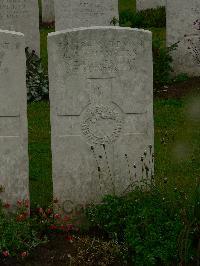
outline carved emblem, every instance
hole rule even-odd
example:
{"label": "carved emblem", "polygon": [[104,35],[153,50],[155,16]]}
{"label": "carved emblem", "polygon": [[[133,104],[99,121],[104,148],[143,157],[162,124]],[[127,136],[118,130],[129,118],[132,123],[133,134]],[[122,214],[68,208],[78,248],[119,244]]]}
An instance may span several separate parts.
{"label": "carved emblem", "polygon": [[93,145],[96,144],[102,145],[103,144],[110,144],[114,142],[119,136],[122,130],[123,120],[123,115],[120,109],[115,104],[111,103],[110,103],[106,105],[102,104],[90,104],[84,112],[83,111],[82,118],[82,122],[81,126],[83,135],[85,136],[89,144]]}

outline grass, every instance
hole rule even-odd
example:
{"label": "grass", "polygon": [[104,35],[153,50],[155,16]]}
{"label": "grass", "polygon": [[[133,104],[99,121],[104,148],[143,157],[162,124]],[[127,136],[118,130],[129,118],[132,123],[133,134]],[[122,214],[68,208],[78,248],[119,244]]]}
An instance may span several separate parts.
{"label": "grass", "polygon": [[32,206],[39,204],[43,206],[47,206],[52,199],[52,174],[51,159],[50,136],[50,131],[49,102],[40,102],[38,103],[32,103],[28,105],[28,110],[29,132],[29,141],[30,177],[30,190],[31,202]]}
{"label": "grass", "polygon": [[148,30],[152,31],[153,37],[153,39],[156,39],[157,38],[163,41],[165,45],[166,35],[166,29],[164,28],[151,28]]}
{"label": "grass", "polygon": [[47,28],[43,27],[44,28],[40,29],[40,56],[42,59],[42,63],[45,70],[47,73],[48,67],[48,61],[47,44],[47,37],[48,33],[52,32],[53,31],[55,30],[51,28]]}
{"label": "grass", "polygon": [[[154,103],[155,131],[155,144],[156,162],[155,169],[157,178],[168,177],[171,181],[180,182],[186,185],[191,185],[192,181],[198,174],[200,170],[200,166],[198,162],[200,161],[200,137],[199,133],[200,123],[198,119],[195,120],[195,113],[194,106],[197,98],[193,98],[188,97],[180,100],[162,100],[156,99]],[[34,206],[38,204],[46,207],[52,198],[52,171],[51,162],[50,133],[49,102],[41,102],[39,103],[32,103],[28,105],[29,133],[30,178],[30,186],[31,202]],[[47,70],[47,47],[46,40],[47,34],[54,29],[41,28],[41,55],[45,69]],[[135,10],[135,0],[120,0],[119,5],[120,11],[129,10]],[[151,28],[153,34],[153,38],[159,37],[165,41],[165,29]],[[190,115],[193,110],[194,116]],[[195,108],[198,109],[197,103]],[[196,113],[200,115],[200,111]]]}
{"label": "grass", "polygon": [[120,12],[121,12],[125,11],[130,10],[134,12],[136,7],[136,0],[119,0],[119,8]]}
{"label": "grass", "polygon": [[198,177],[200,169],[200,137],[199,133],[200,127],[200,118],[199,120],[200,109],[199,105],[200,95],[195,97],[189,96],[180,100],[170,99],[172,100],[156,100],[154,104],[155,134],[155,149],[156,153],[155,168],[157,178],[167,178],[172,182],[186,186],[191,186],[194,179]]}

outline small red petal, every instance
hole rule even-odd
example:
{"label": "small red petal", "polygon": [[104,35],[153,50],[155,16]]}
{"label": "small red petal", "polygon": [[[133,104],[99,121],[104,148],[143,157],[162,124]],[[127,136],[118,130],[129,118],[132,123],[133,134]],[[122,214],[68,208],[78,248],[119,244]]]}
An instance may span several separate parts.
{"label": "small red petal", "polygon": [[2,253],[4,257],[8,257],[10,255],[9,252],[10,251],[3,251]]}

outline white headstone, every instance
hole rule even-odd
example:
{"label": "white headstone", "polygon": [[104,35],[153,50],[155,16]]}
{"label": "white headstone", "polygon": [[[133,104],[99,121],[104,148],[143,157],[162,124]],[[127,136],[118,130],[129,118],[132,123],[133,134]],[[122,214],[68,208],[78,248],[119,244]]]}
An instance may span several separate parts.
{"label": "white headstone", "polygon": [[42,0],[42,19],[43,23],[51,23],[55,21],[54,5],[54,0]]}
{"label": "white headstone", "polygon": [[[139,12],[139,10],[143,10],[148,9],[155,8],[163,6],[167,5],[166,4],[166,0],[136,0],[136,8]],[[172,1],[174,0],[170,0]]]}
{"label": "white headstone", "polygon": [[28,185],[29,181],[28,172],[28,141],[27,118],[27,109],[26,104],[27,100],[26,83],[26,75],[25,45],[24,34],[0,30],[0,186],[3,186],[5,190],[3,193],[0,193],[0,198],[5,202],[16,205],[18,199],[25,199],[29,198],[29,189]]}
{"label": "white headstone", "polygon": [[[128,28],[112,27],[90,27],[53,33],[48,35],[48,43],[50,89],[52,141],[54,196],[62,203],[65,211],[72,206],[80,204],[85,204],[100,200],[102,196],[108,193],[121,193],[134,181],[141,178],[142,174],[141,167],[141,156],[151,143],[153,146],[153,94],[152,41],[151,33],[147,31]],[[133,168],[135,162],[137,169]]]}
{"label": "white headstone", "polygon": [[167,13],[167,45],[169,46],[178,42],[178,48],[172,53],[174,62],[173,63],[174,69],[176,74],[181,73],[186,73],[190,75],[200,75],[200,0],[168,0],[166,9]]}
{"label": "white headstone", "polygon": [[1,0],[0,3],[0,29],[7,30],[15,31],[24,33],[26,40],[26,46],[27,46],[34,50],[39,54],[40,49],[40,45],[39,22],[39,12],[38,1],[36,0],[15,0],[17,1],[9,0]]}
{"label": "white headstone", "polygon": [[114,18],[118,19],[118,0],[55,0],[55,25],[57,31],[72,28],[84,27],[95,26],[110,26],[113,19]]}

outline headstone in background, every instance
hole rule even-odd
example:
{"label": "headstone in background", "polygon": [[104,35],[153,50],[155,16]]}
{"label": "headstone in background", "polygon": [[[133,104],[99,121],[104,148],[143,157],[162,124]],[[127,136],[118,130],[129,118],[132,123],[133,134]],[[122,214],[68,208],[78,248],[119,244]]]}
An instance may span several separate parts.
{"label": "headstone in background", "polygon": [[[161,6],[165,6],[166,4],[166,0],[136,0],[136,10],[138,10],[138,11],[147,9],[156,8]],[[172,1],[174,0],[170,0]]]}
{"label": "headstone in background", "polygon": [[[102,199],[103,195],[113,193],[121,194],[132,183],[137,180],[141,180],[142,174],[142,163],[150,164],[148,154],[141,163],[141,157],[145,151],[151,153],[154,137],[153,128],[153,78],[152,55],[152,37],[150,31],[116,27],[91,27],[82,29],[77,29],[53,33],[48,36],[50,91],[52,137],[53,175],[54,197],[59,199],[65,211],[79,204],[85,204]],[[149,166],[149,175],[153,169]],[[143,161],[148,157],[147,163]],[[135,162],[137,169],[133,168]]]}
{"label": "headstone in background", "polygon": [[84,27],[95,26],[110,26],[113,18],[118,19],[119,15],[118,14],[118,0],[55,0],[55,23],[57,31],[72,28]]}
{"label": "headstone in background", "polygon": [[39,12],[38,1],[34,0],[19,0],[15,1],[11,0],[1,0],[0,3],[0,29],[21,32],[25,35],[26,42],[26,46],[27,46],[34,50],[39,54],[40,50],[40,45],[39,22]]}
{"label": "headstone in background", "polygon": [[0,30],[0,186],[4,186],[5,192],[0,193],[0,198],[5,202],[16,205],[18,199],[25,199],[29,198],[29,186],[28,155],[28,141],[27,118],[27,103],[26,80],[26,74],[25,45],[24,34]]}
{"label": "headstone in background", "polygon": [[54,0],[42,0],[42,22],[45,23],[51,23],[55,21],[54,5]]}
{"label": "headstone in background", "polygon": [[200,0],[177,0],[175,1],[169,0],[166,7],[167,19],[167,45],[170,46],[178,42],[178,48],[172,53],[173,57],[173,64],[174,70],[176,74],[182,73],[186,73],[190,75],[200,75]]}

